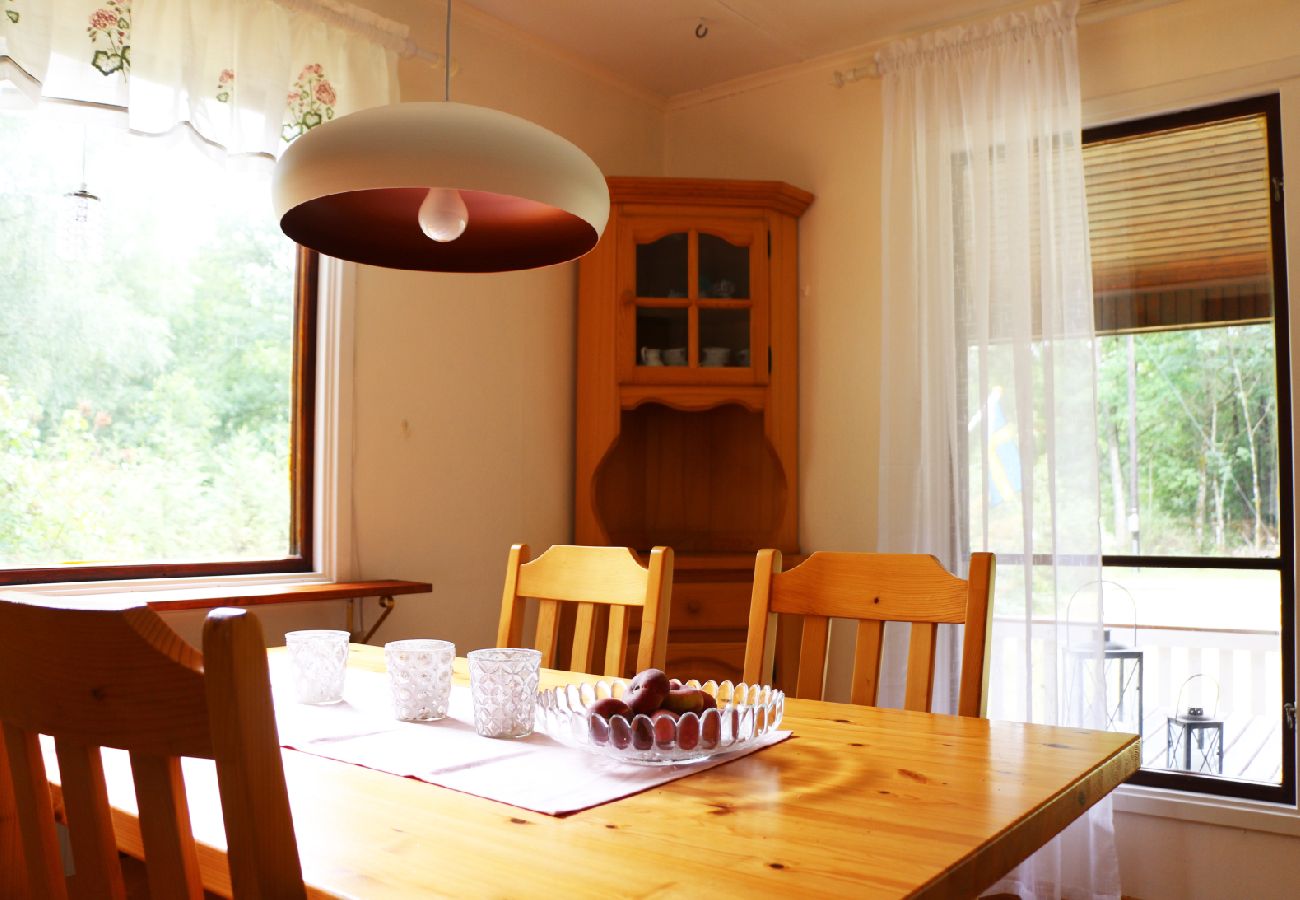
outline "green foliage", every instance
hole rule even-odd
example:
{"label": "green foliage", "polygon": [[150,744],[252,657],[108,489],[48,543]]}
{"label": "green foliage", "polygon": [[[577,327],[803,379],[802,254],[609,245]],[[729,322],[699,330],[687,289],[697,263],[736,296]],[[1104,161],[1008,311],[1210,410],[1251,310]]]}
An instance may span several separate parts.
{"label": "green foliage", "polygon": [[[87,131],[90,191],[104,191],[92,210],[99,218],[79,230],[66,192],[78,186],[82,129],[0,114],[0,150],[7,161],[0,185],[0,565],[274,557],[288,552],[290,502],[289,445],[293,357],[293,249],[263,209],[233,187],[234,179],[192,148],[163,147],[119,133]],[[167,189],[167,179],[215,180],[203,202]],[[110,176],[95,177],[97,159]]]}
{"label": "green foliage", "polygon": [[1142,553],[1252,556],[1277,554],[1279,509],[1276,383],[1272,325],[1258,324],[1139,334],[1132,337],[1136,389],[1131,405],[1128,386],[1129,336],[1106,337],[1099,340],[1099,450],[1101,463],[1102,517],[1107,551],[1131,553],[1131,539],[1122,515],[1108,513],[1117,508],[1127,511],[1135,502],[1130,489],[1130,416],[1137,423],[1137,507],[1140,513],[1140,547]]}

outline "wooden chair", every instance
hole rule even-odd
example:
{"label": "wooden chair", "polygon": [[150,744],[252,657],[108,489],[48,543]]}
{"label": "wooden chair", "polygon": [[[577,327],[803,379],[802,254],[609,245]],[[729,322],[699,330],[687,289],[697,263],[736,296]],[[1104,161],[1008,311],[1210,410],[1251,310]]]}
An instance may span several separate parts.
{"label": "wooden chair", "polygon": [[521,643],[525,601],[529,596],[539,600],[534,645],[542,653],[541,666],[554,668],[561,602],[577,604],[570,667],[572,671],[591,672],[597,604],[609,607],[603,674],[620,678],[625,672],[628,637],[627,608],[640,607],[642,611],[636,663],[637,670],[665,665],[674,551],[667,547],[653,547],[647,567],[640,564],[630,548],[554,545],[530,563],[528,545],[515,544],[509,554],[497,641],[497,646],[525,646]]}
{"label": "wooden chair", "polygon": [[[0,728],[0,826],[16,817],[22,854],[14,861],[13,847],[0,840],[0,869],[25,866],[27,896],[46,898],[83,897],[125,897],[100,747],[120,748],[130,753],[151,897],[203,897],[179,756],[215,759],[226,831],[231,882],[235,898],[305,897],[273,710],[261,626],[246,609],[215,609],[206,618],[201,656],[141,602],[112,609],[77,608],[74,600],[0,595]],[[52,735],[60,772],[62,802],[76,875],[66,883],[39,735]]]}
{"label": "wooden chair", "polygon": [[770,683],[775,633],[768,633],[772,613],[791,614],[804,617],[794,697],[820,699],[823,691],[829,618],[859,619],[850,700],[854,704],[876,705],[884,621],[912,622],[904,708],[929,712],[933,691],[937,623],[966,623],[957,713],[974,717],[983,716],[988,677],[987,646],[990,631],[994,554],[972,553],[968,581],[952,575],[931,555],[816,552],[790,571],[781,572],[781,553],[775,550],[761,550],[757,557],[744,665],[745,681]]}

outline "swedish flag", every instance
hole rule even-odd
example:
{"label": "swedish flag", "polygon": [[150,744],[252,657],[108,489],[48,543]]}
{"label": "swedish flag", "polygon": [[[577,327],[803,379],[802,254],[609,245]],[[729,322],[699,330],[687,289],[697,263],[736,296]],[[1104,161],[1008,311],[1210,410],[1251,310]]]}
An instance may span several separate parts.
{"label": "swedish flag", "polygon": [[988,435],[987,460],[990,490],[990,506],[996,506],[1005,500],[1012,501],[1018,496],[1021,477],[1021,469],[1018,445],[1018,432],[1015,424],[1007,421],[1001,405],[1002,388],[994,387],[990,393],[986,407],[988,418]]}

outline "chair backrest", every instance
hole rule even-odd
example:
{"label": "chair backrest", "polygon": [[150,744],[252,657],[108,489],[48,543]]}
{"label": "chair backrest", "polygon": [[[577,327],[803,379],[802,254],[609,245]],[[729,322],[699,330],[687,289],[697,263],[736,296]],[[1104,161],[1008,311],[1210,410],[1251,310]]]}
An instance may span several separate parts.
{"label": "chair backrest", "polygon": [[515,544],[509,554],[497,640],[497,646],[521,646],[525,598],[538,599],[534,647],[541,651],[543,667],[554,667],[561,603],[575,604],[575,619],[570,670],[591,673],[596,632],[596,606],[608,607],[603,673],[615,677],[624,675],[628,637],[627,608],[642,608],[636,664],[637,670],[665,665],[674,553],[668,547],[653,547],[647,565],[641,565],[631,548],[555,545],[530,562],[528,545]]}
{"label": "chair backrest", "polygon": [[204,624],[202,656],[141,603],[91,609],[61,599],[0,594],[0,820],[7,807],[16,813],[30,897],[63,898],[67,893],[40,735],[53,738],[79,896],[125,897],[100,747],[129,751],[151,896],[158,897],[203,897],[179,757],[215,759],[227,839],[231,881],[235,897],[305,897],[272,705],[265,646],[258,621],[244,609],[213,609]]}
{"label": "chair backrest", "polygon": [[836,618],[859,619],[850,698],[854,704],[876,705],[884,621],[912,622],[904,708],[929,712],[933,691],[937,624],[965,623],[958,714],[982,717],[988,677],[986,648],[990,631],[994,554],[972,553],[967,580],[952,575],[931,555],[816,552],[788,572],[782,572],[780,551],[762,550],[756,562],[744,667],[746,682],[771,680],[775,634],[768,626],[774,614],[802,615],[803,626],[794,696],[820,700],[823,691],[829,619]]}

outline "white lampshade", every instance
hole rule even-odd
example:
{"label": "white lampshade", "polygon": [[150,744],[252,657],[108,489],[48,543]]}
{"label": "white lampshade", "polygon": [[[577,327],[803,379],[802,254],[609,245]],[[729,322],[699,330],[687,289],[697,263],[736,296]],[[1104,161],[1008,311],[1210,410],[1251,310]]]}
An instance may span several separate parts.
{"label": "white lampshade", "polygon": [[[272,197],[284,233],[299,243],[333,257],[390,268],[454,272],[491,272],[535,268],[575,259],[594,247],[605,227],[609,210],[608,186],[595,162],[573,144],[540,126],[504,112],[455,102],[418,102],[378,107],[355,112],[315,127],[292,143],[275,166]],[[437,188],[459,191],[467,212],[467,224],[461,236],[445,242],[431,240],[421,228],[419,212],[430,190]]]}

